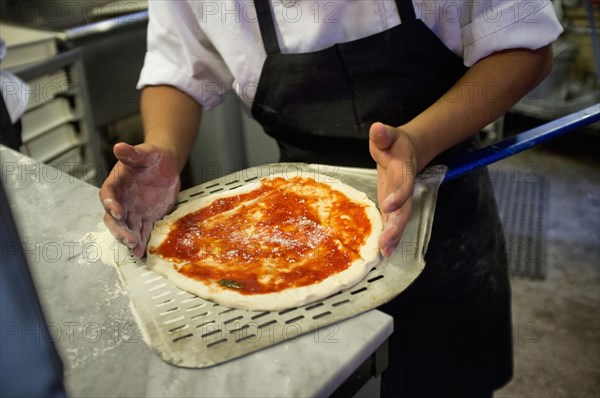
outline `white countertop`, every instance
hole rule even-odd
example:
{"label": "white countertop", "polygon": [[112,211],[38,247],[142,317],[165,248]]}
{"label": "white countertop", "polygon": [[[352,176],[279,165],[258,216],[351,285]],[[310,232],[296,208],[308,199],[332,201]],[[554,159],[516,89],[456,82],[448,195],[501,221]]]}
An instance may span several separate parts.
{"label": "white countertop", "polygon": [[374,310],[242,357],[210,368],[194,369],[179,368],[165,363],[144,341],[130,309],[128,296],[115,268],[96,250],[105,246],[105,242],[91,243],[88,237],[106,233],[102,220],[103,210],[98,199],[98,189],[46,165],[38,163],[18,153],[0,146],[1,178],[7,192],[48,322],[50,338],[54,340],[65,366],[65,382],[68,393],[74,396],[327,396],[336,390],[392,333],[392,318],[382,312]]}

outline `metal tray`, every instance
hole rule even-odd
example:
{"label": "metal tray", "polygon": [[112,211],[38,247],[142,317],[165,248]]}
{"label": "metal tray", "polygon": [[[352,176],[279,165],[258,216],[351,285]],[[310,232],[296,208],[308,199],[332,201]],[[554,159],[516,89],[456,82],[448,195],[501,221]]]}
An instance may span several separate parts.
{"label": "metal tray", "polygon": [[[144,262],[130,257],[117,265],[123,279],[141,330],[147,343],[168,363],[182,367],[201,368],[218,364],[335,323],[375,308],[394,298],[412,283],[425,267],[424,256],[429,239],[437,195],[437,190],[443,179],[446,170],[444,166],[435,166],[420,174],[417,179],[414,196],[413,213],[398,248],[393,255],[385,259],[358,284],[322,300],[300,307],[279,311],[252,311],[227,308],[195,296],[175,287],[165,278],[148,269]],[[291,163],[278,163],[245,169],[184,191],[179,195],[179,204],[220,191],[229,190],[274,174],[284,174],[290,177],[298,175],[340,180],[366,193],[377,204],[375,170]]]}

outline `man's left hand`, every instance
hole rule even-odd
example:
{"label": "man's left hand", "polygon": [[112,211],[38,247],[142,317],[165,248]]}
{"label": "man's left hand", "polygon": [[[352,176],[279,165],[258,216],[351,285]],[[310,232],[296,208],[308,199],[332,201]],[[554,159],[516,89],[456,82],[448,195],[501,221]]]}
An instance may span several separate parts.
{"label": "man's left hand", "polygon": [[417,163],[415,149],[414,138],[402,129],[389,126],[377,122],[370,127],[370,140],[369,145],[371,155],[377,164],[378,179],[377,185],[380,210],[383,216],[384,228],[379,240],[379,245],[382,255],[388,257],[393,253],[399,242],[412,212],[412,198],[417,170]]}

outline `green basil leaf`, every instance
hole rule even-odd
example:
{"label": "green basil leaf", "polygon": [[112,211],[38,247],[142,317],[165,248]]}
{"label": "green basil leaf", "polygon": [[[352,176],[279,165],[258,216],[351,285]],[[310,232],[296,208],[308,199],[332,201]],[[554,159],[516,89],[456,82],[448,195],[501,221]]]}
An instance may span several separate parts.
{"label": "green basil leaf", "polygon": [[222,286],[235,289],[239,289],[243,287],[243,284],[239,282],[231,280],[223,279],[218,282],[220,286]]}

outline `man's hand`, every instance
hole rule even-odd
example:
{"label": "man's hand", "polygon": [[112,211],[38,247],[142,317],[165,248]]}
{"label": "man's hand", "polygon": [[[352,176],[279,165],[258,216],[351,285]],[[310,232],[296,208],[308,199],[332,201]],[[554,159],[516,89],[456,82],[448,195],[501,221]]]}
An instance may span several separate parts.
{"label": "man's hand", "polygon": [[145,252],[147,243],[155,221],[162,218],[174,206],[180,187],[179,173],[176,160],[173,154],[168,150],[146,143],[134,146],[123,143],[115,144],[114,151],[118,161],[100,189],[100,199],[106,211],[104,221],[113,235],[132,250],[133,255],[142,258]]}
{"label": "man's hand", "polygon": [[379,240],[380,251],[386,257],[391,255],[397,246],[412,212],[412,198],[417,170],[417,164],[415,150],[414,138],[403,130],[375,122],[370,129],[370,141],[369,145],[371,155],[377,164],[378,178],[377,185],[380,211],[383,213],[384,229]]}
{"label": "man's hand", "polygon": [[[381,211],[384,217],[385,227],[379,242],[383,255],[390,255],[399,241],[412,209],[412,196],[416,174],[439,154],[478,132],[484,127],[508,111],[523,95],[531,90],[549,73],[552,63],[551,44],[535,50],[521,49],[510,49],[494,53],[480,60],[472,66],[458,82],[443,96],[413,119],[398,128],[387,126],[376,122],[370,128],[370,152],[378,166],[378,192]],[[491,99],[486,91],[488,87],[494,87],[498,94]]]}

